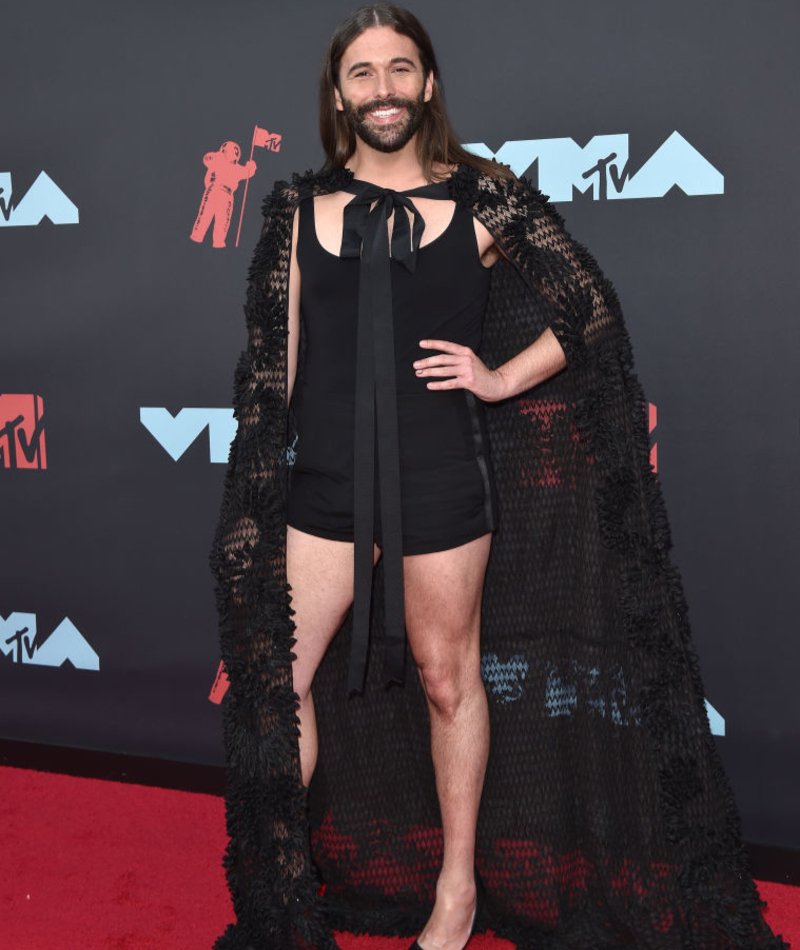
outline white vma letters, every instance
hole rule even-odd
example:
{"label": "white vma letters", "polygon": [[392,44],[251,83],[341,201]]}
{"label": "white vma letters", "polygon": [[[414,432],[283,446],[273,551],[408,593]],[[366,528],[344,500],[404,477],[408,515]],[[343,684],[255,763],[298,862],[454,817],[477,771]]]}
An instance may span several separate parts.
{"label": "white vma letters", "polygon": [[183,408],[174,416],[164,407],[141,407],[140,412],[140,420],[142,424],[175,461],[179,459],[207,427],[209,443],[209,461],[216,463],[227,463],[231,443],[237,430],[237,422],[234,417],[232,408]]}
{"label": "white vma letters", "polygon": [[0,615],[0,650],[16,664],[59,667],[68,661],[77,669],[99,671],[100,665],[99,656],[69,619],[65,618],[43,642],[37,643],[37,629],[36,614],[13,611],[6,620]]}
{"label": "white vma letters", "polygon": [[637,172],[633,173],[629,165],[629,134],[596,135],[582,148],[571,138],[538,139],[507,142],[495,153],[481,142],[464,146],[476,155],[506,163],[517,176],[523,175],[536,161],[538,173],[538,188],[554,202],[573,200],[573,189],[583,194],[590,191],[594,200],[611,200],[633,198],[662,198],[672,187],[678,187],[687,195],[724,194],[724,176],[678,132],[674,131]]}

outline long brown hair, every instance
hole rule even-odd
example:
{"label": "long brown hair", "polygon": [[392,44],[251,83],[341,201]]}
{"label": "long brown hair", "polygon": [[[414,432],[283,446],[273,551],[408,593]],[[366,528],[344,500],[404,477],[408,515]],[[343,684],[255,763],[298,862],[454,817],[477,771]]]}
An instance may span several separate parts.
{"label": "long brown hair", "polygon": [[339,69],[342,57],[348,46],[369,27],[389,26],[402,35],[409,37],[416,44],[425,78],[433,72],[433,90],[431,99],[425,103],[422,121],[416,137],[417,154],[426,180],[433,182],[447,176],[433,172],[434,163],[441,163],[447,166],[464,163],[494,177],[513,178],[513,174],[508,167],[472,154],[462,147],[451,125],[445,110],[441,77],[432,44],[427,32],[417,18],[407,10],[389,3],[383,2],[361,7],[348,16],[333,33],[324,59],[320,83],[320,133],[326,156],[325,169],[342,169],[355,150],[355,137],[342,112],[336,109],[334,92],[339,86]]}

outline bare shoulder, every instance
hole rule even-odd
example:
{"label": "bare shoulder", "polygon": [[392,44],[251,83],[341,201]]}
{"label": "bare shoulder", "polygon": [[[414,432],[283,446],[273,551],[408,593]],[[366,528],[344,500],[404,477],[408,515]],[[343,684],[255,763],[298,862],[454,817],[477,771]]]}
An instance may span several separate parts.
{"label": "bare shoulder", "polygon": [[347,192],[338,191],[336,192],[314,196],[314,206],[315,216],[325,218],[329,216],[335,216],[340,215],[343,208],[354,196]]}

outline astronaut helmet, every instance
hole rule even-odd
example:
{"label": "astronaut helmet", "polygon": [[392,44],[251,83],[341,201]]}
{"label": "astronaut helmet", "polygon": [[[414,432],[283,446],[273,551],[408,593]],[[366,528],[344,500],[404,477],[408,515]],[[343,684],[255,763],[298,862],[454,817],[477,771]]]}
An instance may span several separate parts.
{"label": "astronaut helmet", "polygon": [[232,162],[238,162],[241,152],[239,145],[233,141],[227,141],[221,144],[220,150],[225,158]]}

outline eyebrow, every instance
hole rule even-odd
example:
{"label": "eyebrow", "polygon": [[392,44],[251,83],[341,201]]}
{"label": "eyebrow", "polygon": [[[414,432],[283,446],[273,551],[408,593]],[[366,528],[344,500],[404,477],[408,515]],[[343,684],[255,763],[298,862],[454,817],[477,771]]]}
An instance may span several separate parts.
{"label": "eyebrow", "polygon": [[[400,56],[402,57],[396,57],[390,60],[390,66],[399,63],[404,63],[416,69],[416,64],[410,58]],[[352,72],[365,67],[370,67],[374,64],[370,62],[359,62],[352,65],[347,72],[348,78]]]}

